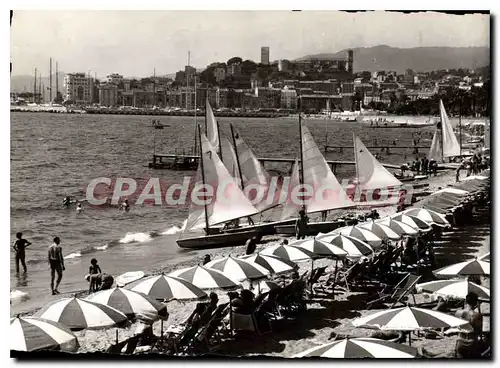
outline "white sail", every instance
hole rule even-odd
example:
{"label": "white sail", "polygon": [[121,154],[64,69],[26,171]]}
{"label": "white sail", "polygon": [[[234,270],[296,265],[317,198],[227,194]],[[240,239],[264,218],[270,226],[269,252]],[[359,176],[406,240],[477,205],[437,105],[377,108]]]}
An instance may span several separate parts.
{"label": "white sail", "polygon": [[235,136],[236,149],[242,176],[243,184],[243,188],[246,188],[245,192],[250,200],[263,198],[259,200],[253,205],[261,212],[276,205],[277,200],[276,198],[269,204],[267,199],[271,178],[271,177],[246,143],[237,132]]}
{"label": "white sail", "polygon": [[357,181],[358,190],[373,190],[378,189],[382,191],[389,187],[398,187],[403,184],[381,164],[378,161],[369,151],[360,139],[360,138],[353,134],[355,157],[357,176]]}
{"label": "white sail", "polygon": [[237,157],[234,148],[228,138],[222,137],[221,140],[221,157],[224,164],[231,176],[236,179],[239,187],[242,188],[240,179],[239,175]]}
{"label": "white sail", "polygon": [[210,143],[216,150],[218,154],[220,154],[219,149],[219,134],[217,121],[215,117],[212,109],[207,98],[206,103],[206,135]]}
{"label": "white sail", "polygon": [[[210,226],[226,222],[236,219],[253,215],[259,212],[245,196],[234,179],[228,171],[218,156],[214,148],[210,143],[205,135],[201,135],[201,139],[203,168],[205,179],[205,184],[211,186],[214,192],[210,202],[206,207],[209,227]],[[186,226],[186,231],[204,228],[206,227],[205,218],[205,206],[202,204],[193,204],[191,207],[191,212],[188,218]],[[201,183],[201,172],[197,175],[198,183]],[[204,198],[200,193],[199,197]]]}
{"label": "white sail", "polygon": [[441,134],[439,129],[435,127],[435,130],[433,138],[429,152],[428,157],[429,160],[434,160],[438,162],[443,160],[442,159],[441,138]]}
{"label": "white sail", "polygon": [[328,165],[324,157],[319,150],[311,134],[304,123],[302,126],[302,143],[303,169],[304,171],[303,176],[304,184],[313,188],[313,196],[306,205],[306,212],[310,213],[319,212],[354,206],[353,202],[347,195]]}
{"label": "white sail", "polygon": [[287,195],[286,202],[284,203],[282,212],[281,219],[284,220],[295,217],[298,217],[298,213],[302,206],[300,203],[294,203],[291,198],[292,189],[300,185],[299,166],[298,159],[296,159],[294,163],[291,177],[289,182],[288,187],[283,186],[281,191],[286,191]]}
{"label": "white sail", "polygon": [[443,158],[460,156],[460,145],[458,141],[451,125],[447,114],[443,104],[442,100],[440,100],[440,109],[442,141]]}

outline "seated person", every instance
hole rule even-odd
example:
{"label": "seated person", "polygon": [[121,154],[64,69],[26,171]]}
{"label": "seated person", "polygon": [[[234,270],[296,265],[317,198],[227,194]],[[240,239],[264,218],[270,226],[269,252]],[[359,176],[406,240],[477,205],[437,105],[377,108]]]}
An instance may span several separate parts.
{"label": "seated person", "polygon": [[466,297],[464,308],[457,311],[455,315],[456,317],[468,320],[473,330],[470,332],[461,332],[458,337],[456,348],[456,356],[460,358],[478,358],[481,352],[478,347],[480,338],[482,334],[483,322],[483,317],[477,310],[479,305],[478,302],[478,296],[473,292],[469,292]]}
{"label": "seated person", "polygon": [[235,309],[235,313],[242,314],[250,314],[253,312],[254,308],[254,294],[249,290],[244,289],[240,293],[240,299],[239,297],[240,303],[239,302]]}
{"label": "seated person", "polygon": [[418,259],[417,254],[414,248],[412,239],[406,243],[401,259],[404,264],[410,266],[408,265],[413,265],[417,263]]}
{"label": "seated person", "polygon": [[209,298],[210,298],[210,302],[206,305],[205,310],[203,313],[202,318],[201,318],[204,323],[209,321],[213,313],[216,309],[218,305],[218,301],[219,301],[217,294],[213,292],[211,292]]}
{"label": "seated person", "polygon": [[87,275],[86,277],[87,281],[91,282],[91,284],[97,285],[97,289],[93,291],[96,291],[107,290],[112,288],[114,282],[114,278],[110,275],[105,273],[98,273],[100,274]]}

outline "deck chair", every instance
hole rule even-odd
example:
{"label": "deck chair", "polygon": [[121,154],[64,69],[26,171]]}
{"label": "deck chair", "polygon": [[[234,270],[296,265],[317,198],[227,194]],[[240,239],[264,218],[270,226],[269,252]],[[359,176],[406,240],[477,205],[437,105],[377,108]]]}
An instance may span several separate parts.
{"label": "deck chair", "polygon": [[311,276],[307,281],[307,285],[309,288],[309,292],[310,296],[314,296],[314,286],[319,283],[319,279],[326,274],[326,270],[327,266],[323,266],[325,267],[320,267],[314,270]]}
{"label": "deck chair", "polygon": [[396,286],[393,287],[392,293],[388,294],[383,292],[379,293],[378,298],[367,303],[367,309],[369,309],[375,304],[383,303],[392,302],[391,309],[398,303],[409,293],[411,293],[413,298],[414,304],[416,304],[414,293],[414,289],[416,284],[420,280],[421,276],[417,276],[410,273],[407,273]]}
{"label": "deck chair", "polygon": [[[205,350],[212,351],[220,345],[221,341],[220,331],[223,326],[223,321],[225,317],[229,314],[229,303],[225,303],[218,306],[212,313],[210,318],[206,324],[202,326],[194,337],[189,343],[188,350]],[[216,339],[216,345],[211,344],[211,340]]]}
{"label": "deck chair", "polygon": [[124,340],[124,341],[111,345],[105,352],[108,354],[121,354],[124,347],[127,345],[128,341],[129,340]]}
{"label": "deck chair", "polygon": [[345,285],[345,289],[346,291],[350,291],[349,283],[348,279],[359,274],[362,270],[362,265],[358,263],[354,263],[353,265],[346,270],[342,272],[341,270],[338,275],[341,279]]}

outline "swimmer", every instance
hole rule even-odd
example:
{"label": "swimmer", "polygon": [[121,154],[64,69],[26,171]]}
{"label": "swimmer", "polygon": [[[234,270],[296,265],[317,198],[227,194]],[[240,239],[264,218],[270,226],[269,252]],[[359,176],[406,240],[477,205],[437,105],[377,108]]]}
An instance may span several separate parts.
{"label": "swimmer", "polygon": [[79,201],[76,208],[76,212],[79,213],[83,212],[84,211],[81,203]]}
{"label": "swimmer", "polygon": [[120,206],[119,210],[125,210],[127,213],[130,209],[130,206],[127,199],[125,199],[123,203]]}

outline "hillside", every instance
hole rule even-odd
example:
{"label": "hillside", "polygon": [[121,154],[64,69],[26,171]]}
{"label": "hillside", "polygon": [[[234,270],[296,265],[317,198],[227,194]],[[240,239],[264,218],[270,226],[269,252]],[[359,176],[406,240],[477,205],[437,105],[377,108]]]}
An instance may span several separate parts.
{"label": "hillside", "polygon": [[[475,68],[482,67],[490,64],[490,49],[487,47],[432,47],[398,48],[382,45],[368,48],[353,48],[354,56],[354,71],[359,71],[394,70],[399,73],[403,73],[408,69],[424,72],[433,70],[442,69]],[[313,58],[345,58],[347,53],[347,49],[334,53],[326,53],[304,56],[298,60]]]}

